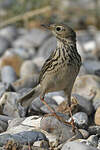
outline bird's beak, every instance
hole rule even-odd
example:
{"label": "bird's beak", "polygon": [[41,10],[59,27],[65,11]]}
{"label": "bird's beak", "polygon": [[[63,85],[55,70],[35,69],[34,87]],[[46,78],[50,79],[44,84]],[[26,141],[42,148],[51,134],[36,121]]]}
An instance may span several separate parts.
{"label": "bird's beak", "polygon": [[42,24],[41,26],[47,29],[51,30],[51,25],[47,24],[48,25]]}

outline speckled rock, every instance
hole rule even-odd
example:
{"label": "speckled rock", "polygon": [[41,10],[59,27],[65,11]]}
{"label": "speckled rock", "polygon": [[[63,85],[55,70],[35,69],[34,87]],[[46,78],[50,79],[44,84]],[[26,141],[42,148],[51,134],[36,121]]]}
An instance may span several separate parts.
{"label": "speckled rock", "polygon": [[4,66],[1,70],[1,81],[4,83],[11,83],[17,80],[17,76],[14,70],[11,66]]}
{"label": "speckled rock", "polygon": [[33,75],[38,73],[38,69],[36,65],[34,64],[33,63],[31,60],[28,60],[24,61],[24,62],[21,67],[20,72],[20,77],[23,78],[30,75],[30,76],[34,76]]}
{"label": "speckled rock", "polygon": [[89,125],[88,131],[90,134],[91,135],[97,135],[95,134],[100,135],[100,126],[95,125],[91,125],[90,127]]}
{"label": "speckled rock", "polygon": [[19,75],[21,65],[23,61],[23,59],[19,56],[9,51],[7,51],[0,60],[0,68],[2,68],[4,66],[12,66],[14,69],[17,75]]}
{"label": "speckled rock", "polygon": [[73,142],[69,142],[65,143],[61,150],[70,150],[68,149],[73,150],[77,150],[78,147],[78,150],[98,150],[98,149],[92,146],[89,146],[85,144],[79,142],[71,141]]}
{"label": "speckled rock", "polygon": [[100,125],[100,107],[98,107],[95,113],[95,120],[94,121],[96,125]]}
{"label": "speckled rock", "polygon": [[73,115],[73,117],[74,121],[77,126],[78,127],[84,129],[86,129],[88,126],[88,120],[89,122],[87,114],[83,112],[79,112]]}
{"label": "speckled rock", "polygon": [[79,130],[81,133],[84,139],[87,139],[89,136],[89,132],[87,130],[83,129],[79,129]]}

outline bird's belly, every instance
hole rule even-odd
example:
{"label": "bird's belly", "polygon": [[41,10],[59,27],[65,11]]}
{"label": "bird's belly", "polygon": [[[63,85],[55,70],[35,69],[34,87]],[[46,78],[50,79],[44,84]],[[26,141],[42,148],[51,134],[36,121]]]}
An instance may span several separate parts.
{"label": "bird's belly", "polygon": [[56,91],[64,90],[66,88],[69,90],[70,87],[74,85],[73,84],[75,80],[76,77],[75,72],[73,69],[68,68],[68,65],[67,68],[63,67],[61,67],[61,68],[54,72],[52,72],[47,74],[45,79],[43,80],[42,84],[45,84],[45,86],[42,86],[46,88],[44,89],[46,93]]}

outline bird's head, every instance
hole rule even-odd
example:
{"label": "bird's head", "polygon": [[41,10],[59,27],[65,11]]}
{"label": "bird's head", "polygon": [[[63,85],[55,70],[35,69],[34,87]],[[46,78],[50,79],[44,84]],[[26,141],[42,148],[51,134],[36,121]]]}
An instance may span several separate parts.
{"label": "bird's head", "polygon": [[65,41],[68,40],[76,41],[76,34],[73,30],[73,29],[68,26],[64,24],[51,24],[49,25],[43,25],[44,27],[52,31],[52,32],[56,37],[58,39],[62,41],[65,40]]}

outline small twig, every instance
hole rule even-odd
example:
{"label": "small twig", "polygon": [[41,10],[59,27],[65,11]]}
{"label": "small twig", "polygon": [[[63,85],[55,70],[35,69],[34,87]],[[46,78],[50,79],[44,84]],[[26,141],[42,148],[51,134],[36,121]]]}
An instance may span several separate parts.
{"label": "small twig", "polygon": [[39,9],[30,11],[20,15],[14,17],[7,20],[2,23],[0,23],[0,28],[1,28],[9,24],[15,23],[15,22],[28,19],[34,16],[44,13],[48,11],[51,11],[51,7],[49,6]]}

